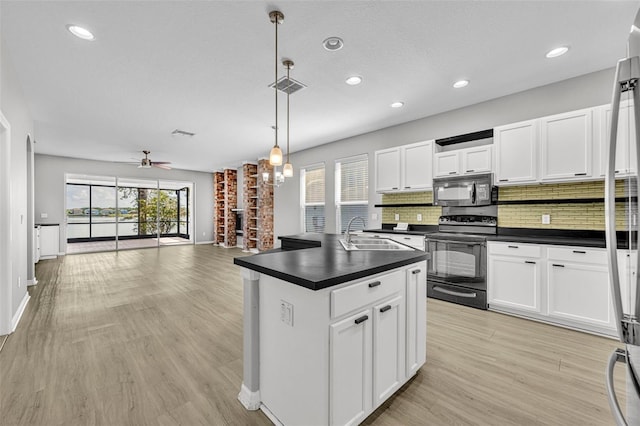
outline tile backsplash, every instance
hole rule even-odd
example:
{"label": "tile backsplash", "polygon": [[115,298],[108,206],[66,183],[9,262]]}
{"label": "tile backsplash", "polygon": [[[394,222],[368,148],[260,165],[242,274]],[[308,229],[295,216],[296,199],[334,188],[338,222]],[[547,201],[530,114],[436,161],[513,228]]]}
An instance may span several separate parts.
{"label": "tile backsplash", "polygon": [[[503,227],[526,228],[605,230],[604,195],[604,181],[584,182],[503,187],[499,188],[499,201],[529,201],[524,204],[499,204],[498,209],[498,226]],[[442,210],[440,206],[409,206],[405,207],[382,207],[382,223],[407,222],[411,224],[436,225]],[[431,191],[382,195],[382,204],[407,204],[430,203],[434,200]],[[618,214],[616,225],[618,229],[626,229],[624,215],[624,203],[617,203],[616,207]],[[625,194],[624,181],[618,181],[616,185],[616,196],[622,198]],[[550,215],[550,224],[542,224],[541,218],[544,213]],[[594,202],[569,202],[573,199],[594,199]],[[417,214],[422,214],[422,221],[417,221]],[[395,214],[399,214],[400,220],[395,220]],[[548,202],[557,199],[558,203]],[[535,203],[545,199],[544,203]]]}

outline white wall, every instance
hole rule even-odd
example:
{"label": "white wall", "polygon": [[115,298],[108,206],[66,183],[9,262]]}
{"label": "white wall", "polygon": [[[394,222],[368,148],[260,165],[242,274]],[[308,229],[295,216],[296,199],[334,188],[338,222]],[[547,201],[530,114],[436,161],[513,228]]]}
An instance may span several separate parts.
{"label": "white wall", "polygon": [[[27,291],[28,263],[32,261],[32,254],[28,249],[28,221],[29,215],[27,204],[27,146],[26,141],[29,134],[33,135],[33,121],[17,78],[17,70],[12,68],[7,51],[4,46],[0,46],[0,109],[11,126],[11,185],[10,208],[11,232],[11,318],[15,317],[21,304],[27,295]],[[4,234],[1,238],[9,238]]]}
{"label": "white wall", "polygon": [[299,168],[321,162],[325,162],[326,188],[325,200],[326,222],[325,232],[330,233],[336,232],[334,201],[334,161],[338,159],[365,153],[369,155],[369,228],[380,227],[380,221],[372,221],[371,214],[376,213],[381,217],[381,210],[372,207],[382,199],[376,192],[373,184],[375,173],[373,151],[415,142],[452,136],[488,129],[501,125],[563,112],[609,103],[611,99],[611,93],[614,69],[607,69],[474,105],[334,142],[291,154],[291,159],[295,170],[293,178],[288,179],[285,184],[275,190],[274,230],[276,241],[278,236],[298,233],[302,231],[300,224],[300,197]]}
{"label": "white wall", "polygon": [[[66,249],[66,230],[64,226],[65,214],[65,173],[132,178],[170,180],[194,182],[195,186],[195,197],[194,201],[195,213],[194,235],[196,243],[213,240],[213,175],[209,173],[180,170],[164,170],[156,168],[146,169],[138,169],[135,165],[96,161],[55,156],[35,154],[35,223],[60,223],[60,251],[64,253]],[[49,216],[45,219],[40,219],[41,213],[45,213]]]}

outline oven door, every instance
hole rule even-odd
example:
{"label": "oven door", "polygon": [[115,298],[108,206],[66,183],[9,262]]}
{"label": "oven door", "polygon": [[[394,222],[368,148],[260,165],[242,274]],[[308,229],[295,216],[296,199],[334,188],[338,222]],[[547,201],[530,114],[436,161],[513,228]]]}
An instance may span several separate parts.
{"label": "oven door", "polygon": [[443,239],[427,238],[427,250],[430,255],[427,267],[427,277],[429,281],[481,290],[486,290],[486,241],[459,241]]}

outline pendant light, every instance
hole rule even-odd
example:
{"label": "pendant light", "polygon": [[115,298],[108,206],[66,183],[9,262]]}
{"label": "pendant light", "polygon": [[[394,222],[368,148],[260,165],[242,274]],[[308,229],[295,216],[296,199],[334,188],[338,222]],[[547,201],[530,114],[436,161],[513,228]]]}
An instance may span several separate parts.
{"label": "pendant light", "polygon": [[[293,177],[293,167],[290,161],[289,155],[290,153],[290,95],[290,84],[287,90],[287,152],[287,160],[283,168],[283,175],[285,178],[289,177]],[[293,61],[287,59],[283,61],[283,65],[287,68],[287,81],[290,82],[290,71],[294,65]]]}
{"label": "pendant light", "polygon": [[270,152],[269,159],[269,163],[273,166],[278,166],[282,165],[282,151],[278,144],[278,91],[277,87],[278,49],[278,25],[282,23],[284,19],[284,15],[279,11],[276,10],[269,13],[270,21],[275,24],[275,80],[276,84],[274,85],[275,103],[275,143]]}

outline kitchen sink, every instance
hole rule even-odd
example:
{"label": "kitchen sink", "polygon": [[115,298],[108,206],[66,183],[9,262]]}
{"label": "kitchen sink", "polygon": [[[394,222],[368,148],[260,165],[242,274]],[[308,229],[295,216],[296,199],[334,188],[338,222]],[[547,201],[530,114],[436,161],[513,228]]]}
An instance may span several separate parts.
{"label": "kitchen sink", "polygon": [[340,239],[340,242],[346,251],[368,251],[372,250],[381,251],[396,251],[400,250],[405,251],[412,251],[414,249],[389,239],[379,238],[352,238],[349,244],[345,239]]}

